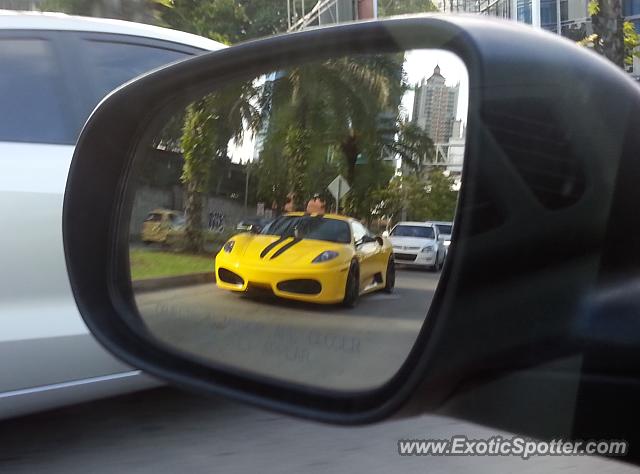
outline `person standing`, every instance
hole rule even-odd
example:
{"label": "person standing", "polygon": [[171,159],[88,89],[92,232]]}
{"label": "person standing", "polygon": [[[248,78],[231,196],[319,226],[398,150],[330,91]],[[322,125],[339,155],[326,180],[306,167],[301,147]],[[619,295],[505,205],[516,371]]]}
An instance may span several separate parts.
{"label": "person standing", "polygon": [[306,212],[312,214],[321,214],[325,213],[325,203],[321,199],[319,194],[315,193],[312,199],[307,203]]}
{"label": "person standing", "polygon": [[294,212],[295,210],[294,198],[294,194],[290,192],[287,196],[287,201],[284,206],[284,212]]}

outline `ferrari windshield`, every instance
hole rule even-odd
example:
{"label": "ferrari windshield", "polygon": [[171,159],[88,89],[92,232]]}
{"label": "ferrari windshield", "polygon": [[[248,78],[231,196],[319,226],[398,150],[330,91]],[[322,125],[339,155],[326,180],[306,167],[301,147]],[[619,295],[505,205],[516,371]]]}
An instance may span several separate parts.
{"label": "ferrari windshield", "polygon": [[346,221],[318,216],[288,216],[280,216],[264,228],[261,232],[263,234],[283,236],[288,236],[342,243],[351,243],[351,235],[349,225]]}

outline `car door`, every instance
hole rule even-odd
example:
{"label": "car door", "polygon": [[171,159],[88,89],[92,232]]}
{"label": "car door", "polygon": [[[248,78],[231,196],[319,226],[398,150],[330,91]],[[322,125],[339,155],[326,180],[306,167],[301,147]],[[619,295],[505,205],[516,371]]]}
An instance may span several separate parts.
{"label": "car door", "polygon": [[379,252],[379,245],[375,240],[371,241],[371,235],[364,225],[357,221],[351,222],[357,258],[360,266],[360,284],[361,290],[366,288],[370,283],[375,273],[379,272],[376,263],[376,258]]}
{"label": "car door", "polygon": [[133,370],[107,353],[92,337],[79,314],[69,285],[62,239],[62,206],[67,176],[76,138],[84,122],[97,102],[112,89],[145,71],[201,51],[191,47],[121,35],[33,30],[25,31],[7,30],[0,33],[0,124],[0,214],[11,227],[0,234],[0,301],[0,360],[0,393],[33,388]]}
{"label": "car door", "polygon": [[[105,370],[113,372],[124,368],[93,342],[78,312],[69,286],[63,249],[61,222],[64,188],[79,126],[78,103],[69,86],[69,75],[63,64],[64,53],[59,46],[60,33],[47,31],[7,31],[0,32],[0,179],[0,214],[7,226],[0,236],[0,321],[0,393],[92,375],[95,371],[95,352],[107,362]],[[83,352],[86,357],[77,357],[77,352]]]}

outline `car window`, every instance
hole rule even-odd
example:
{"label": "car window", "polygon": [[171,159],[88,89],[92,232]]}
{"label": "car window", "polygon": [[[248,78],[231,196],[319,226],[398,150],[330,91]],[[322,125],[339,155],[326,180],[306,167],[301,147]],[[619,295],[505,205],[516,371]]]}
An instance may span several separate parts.
{"label": "car window", "polygon": [[397,237],[409,237],[426,238],[433,239],[435,234],[434,233],[434,229],[431,227],[422,226],[404,225],[397,225],[392,231],[390,235]]}
{"label": "car window", "polygon": [[0,38],[0,111],[0,141],[34,142],[41,143],[72,143],[74,138],[65,113],[65,98],[61,89],[61,75],[51,43],[45,39],[31,38]]}
{"label": "car window", "polygon": [[185,222],[185,217],[182,215],[174,214],[170,214],[169,216],[170,222],[174,225],[183,225]]}
{"label": "car window", "polygon": [[452,225],[438,224],[435,226],[437,227],[440,234],[451,235],[452,231]]}
{"label": "car window", "polygon": [[286,235],[294,235],[303,238],[328,241],[342,243],[349,243],[351,240],[348,224],[344,221],[335,219],[319,217],[299,216],[281,216],[266,227],[261,233],[264,234],[285,236]]}
{"label": "car window", "polygon": [[88,51],[88,57],[95,82],[92,108],[105,96],[114,89],[137,76],[164,65],[183,59],[192,55],[186,52],[170,49],[168,44],[166,48],[123,41],[89,40],[84,40],[84,44]]}
{"label": "car window", "polygon": [[361,241],[364,236],[369,234],[366,228],[360,223],[356,221],[354,221],[353,223],[352,221],[352,226],[354,237],[354,241],[357,242]]}

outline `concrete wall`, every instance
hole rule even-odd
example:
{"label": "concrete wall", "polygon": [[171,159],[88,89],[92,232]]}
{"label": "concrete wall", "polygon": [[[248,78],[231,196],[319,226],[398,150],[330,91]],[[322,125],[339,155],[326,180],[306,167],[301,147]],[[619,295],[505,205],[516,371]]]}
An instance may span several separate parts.
{"label": "concrete wall", "polygon": [[[157,188],[146,186],[141,186],[137,190],[131,217],[131,225],[130,234],[139,235],[141,228],[143,222],[148,213],[157,208],[173,209],[183,211],[184,209],[184,198],[182,188],[178,186],[171,188]],[[223,212],[225,219],[225,228],[234,227],[238,221],[245,217],[243,203],[225,198],[216,196],[210,196],[205,199],[203,207],[203,227],[208,223],[208,216],[210,212]],[[255,215],[255,209],[253,205],[249,210],[248,215]]]}

